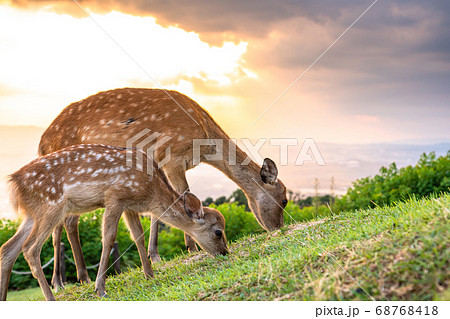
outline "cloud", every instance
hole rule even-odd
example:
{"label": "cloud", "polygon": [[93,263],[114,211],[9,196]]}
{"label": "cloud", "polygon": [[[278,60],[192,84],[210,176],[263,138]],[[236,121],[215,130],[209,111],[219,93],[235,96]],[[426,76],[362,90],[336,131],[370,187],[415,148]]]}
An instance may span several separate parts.
{"label": "cloud", "polygon": [[[420,136],[450,138],[446,123],[450,117],[448,84],[450,79],[450,1],[379,1],[305,75],[255,126],[249,127],[251,123],[371,4],[372,0],[319,1],[265,0],[234,1],[196,0],[186,2],[170,0],[164,1],[149,1],[87,0],[79,2],[93,13],[105,13],[115,10],[134,15],[136,19],[153,16],[159,26],[177,25],[186,31],[195,31],[199,41],[222,48],[225,40],[231,42],[240,58],[232,72],[222,72],[215,76],[210,72],[207,78],[200,72],[193,75],[187,71],[190,61],[182,59],[173,65],[179,72],[166,72],[162,85],[181,90],[209,109],[227,131],[256,137],[266,133],[284,137],[289,136],[317,137],[323,140],[372,141],[416,138]],[[53,1],[13,0],[14,4],[21,7],[38,8],[68,13],[79,18],[86,15],[71,1]],[[131,36],[125,33],[121,35],[128,50],[132,48],[126,37],[148,41],[147,30],[140,28]],[[137,77],[129,81],[138,86],[152,86],[151,81]],[[79,55],[89,61],[89,53],[82,49]],[[209,66],[224,63],[219,59],[213,59]],[[114,83],[103,82],[106,87],[118,86]],[[206,49],[204,58],[213,52]],[[139,60],[145,60],[146,50]],[[170,53],[161,59],[171,59]],[[94,68],[91,73],[98,74],[98,69]]]}

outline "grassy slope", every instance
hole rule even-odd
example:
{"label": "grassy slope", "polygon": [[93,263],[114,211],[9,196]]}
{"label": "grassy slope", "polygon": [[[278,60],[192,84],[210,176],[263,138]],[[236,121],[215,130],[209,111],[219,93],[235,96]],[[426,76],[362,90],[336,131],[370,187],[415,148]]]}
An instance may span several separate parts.
{"label": "grassy slope", "polygon": [[[448,220],[450,207],[450,195],[444,195],[439,198],[418,201],[412,200],[394,207],[343,213],[337,216],[305,224],[295,224],[274,233],[246,237],[231,246],[232,253],[225,257],[211,258],[203,253],[183,256],[162,264],[154,266],[155,276],[154,280],[145,280],[140,269],[132,270],[107,280],[107,290],[111,300],[314,300],[369,300],[369,294],[378,300],[417,300],[448,299],[450,278],[449,245],[450,224]],[[95,300],[94,288],[91,284],[71,287],[55,296],[61,300]]]}

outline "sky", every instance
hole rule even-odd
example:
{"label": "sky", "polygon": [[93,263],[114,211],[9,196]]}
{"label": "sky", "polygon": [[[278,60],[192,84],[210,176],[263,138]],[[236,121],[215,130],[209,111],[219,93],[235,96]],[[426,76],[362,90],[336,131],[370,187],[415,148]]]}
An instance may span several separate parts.
{"label": "sky", "polygon": [[[180,91],[198,102],[231,137],[239,139],[280,138],[297,139],[299,144],[288,149],[294,158],[306,138],[316,141],[327,165],[279,166],[280,176],[288,188],[310,193],[315,178],[319,178],[324,192],[328,192],[330,176],[336,177],[337,192],[342,193],[357,178],[376,173],[380,167],[396,160],[401,166],[414,164],[422,152],[435,150],[442,156],[450,147],[450,1],[388,0],[247,0],[135,1],[102,0],[84,1],[0,0],[0,177],[5,176],[35,157],[40,135],[65,106],[98,92],[121,87],[161,87]],[[202,180],[191,189],[202,198],[230,194],[237,186],[210,168],[189,171],[188,180]],[[279,164],[278,149],[265,143],[261,155],[272,157]],[[7,205],[6,184],[0,180],[0,211]]]}
{"label": "sky", "polygon": [[[450,3],[446,1],[377,1],[312,67],[308,68],[374,1],[273,1],[269,0],[225,1],[198,0],[188,1],[78,1],[81,8],[73,1],[0,1],[0,125],[34,125],[46,128],[65,106],[99,91],[121,87],[158,87],[153,80],[165,88],[179,90],[200,103],[231,136],[239,138],[279,137],[312,138],[318,141],[337,143],[379,143],[405,141],[412,143],[450,141],[450,71]],[[307,69],[306,73],[274,104],[275,100]]]}

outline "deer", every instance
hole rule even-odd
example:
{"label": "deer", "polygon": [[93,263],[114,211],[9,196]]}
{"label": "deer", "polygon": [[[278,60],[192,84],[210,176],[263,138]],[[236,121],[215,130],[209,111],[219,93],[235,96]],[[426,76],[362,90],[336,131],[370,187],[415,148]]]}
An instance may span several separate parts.
{"label": "deer", "polygon": [[[155,149],[152,155],[159,164],[166,156],[166,150],[170,150],[171,160],[161,167],[173,187],[180,193],[190,188],[186,179],[186,171],[201,163],[209,164],[222,172],[243,190],[248,200],[250,209],[261,226],[269,232],[283,227],[283,210],[287,203],[286,188],[279,178],[276,164],[269,158],[264,159],[261,167],[249,158],[246,153],[237,146],[213,119],[206,110],[189,97],[176,91],[159,89],[129,88],[122,88],[97,93],[64,108],[42,135],[38,150],[40,156],[71,145],[86,143],[95,143],[126,147],[129,140],[141,136],[135,141],[137,145],[149,137],[141,133],[148,129],[156,138],[146,146],[148,150],[162,140],[166,141],[164,145]],[[90,282],[83,257],[77,229],[79,216],[74,215],[67,218],[64,223],[72,249],[77,267],[77,277],[80,282]],[[55,289],[64,288],[59,271],[61,226],[56,228],[53,234],[53,241],[55,248],[55,264],[52,282]],[[199,162],[194,159],[194,140],[222,141],[223,154],[235,154],[217,159],[207,155],[216,153],[215,145],[201,146]],[[153,219],[149,240],[148,253],[153,263],[161,261],[157,248],[158,225]],[[186,248],[191,252],[197,251],[195,241],[185,233]]]}
{"label": "deer", "polygon": [[[203,250],[214,256],[228,254],[225,232],[225,219],[218,210],[207,208],[203,209],[201,202],[194,194],[187,192],[179,193],[171,185],[162,170],[158,169],[157,165],[140,150],[92,144],[83,144],[67,147],[34,160],[9,176],[10,193],[12,206],[18,211],[23,220],[17,232],[0,249],[0,300],[6,300],[7,291],[10,275],[17,256],[22,251],[33,275],[38,281],[46,300],[56,300],[48,284],[41,266],[40,255],[43,243],[51,234],[53,229],[62,223],[71,214],[79,215],[101,207],[105,207],[102,225],[102,252],[94,289],[100,297],[107,297],[105,285],[109,257],[117,232],[118,224],[122,214],[138,250],[145,277],[150,279],[154,276],[150,260],[148,259],[144,241],[144,234],[139,216],[151,212],[155,218],[160,219],[170,225],[181,229],[195,240]],[[133,161],[127,161],[127,157],[142,159],[133,166]],[[150,172],[147,167],[153,168]]]}

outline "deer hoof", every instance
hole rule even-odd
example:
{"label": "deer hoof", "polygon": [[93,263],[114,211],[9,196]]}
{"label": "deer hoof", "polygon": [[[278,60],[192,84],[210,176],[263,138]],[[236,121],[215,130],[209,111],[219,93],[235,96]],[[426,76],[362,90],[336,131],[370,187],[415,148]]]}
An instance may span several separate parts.
{"label": "deer hoof", "polygon": [[154,263],[160,263],[162,261],[159,255],[157,254],[155,255],[150,255],[151,262]]}
{"label": "deer hoof", "polygon": [[98,288],[96,288],[95,291],[97,295],[101,298],[109,298],[105,290],[102,290],[102,291]]}

